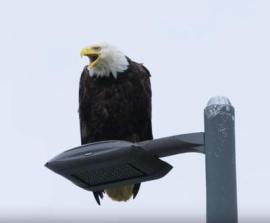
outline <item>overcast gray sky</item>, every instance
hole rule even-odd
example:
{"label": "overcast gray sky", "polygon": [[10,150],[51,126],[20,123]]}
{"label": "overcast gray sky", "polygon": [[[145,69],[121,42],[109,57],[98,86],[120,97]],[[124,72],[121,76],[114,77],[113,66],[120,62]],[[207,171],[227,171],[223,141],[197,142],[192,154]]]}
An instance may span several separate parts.
{"label": "overcast gray sky", "polygon": [[91,194],[75,186],[63,178],[46,169],[43,164],[58,153],[80,144],[78,113],[78,83],[81,71],[87,60],[80,58],[79,53],[81,48],[89,44],[101,41],[105,41],[116,46],[136,62],[143,62],[152,74],[153,106],[153,130],[155,138],[191,132],[203,131],[203,110],[209,98],[216,95],[227,95],[236,109],[237,164],[239,217],[242,222],[249,218],[270,219],[270,166],[269,162],[270,152],[268,144],[270,119],[269,90],[270,28],[269,0],[249,0],[204,1],[200,0],[178,1],[102,1],[78,0],[74,1],[54,0],[38,1],[31,0],[19,1],[0,1],[0,65],[0,96],[1,106],[0,115],[1,153],[0,172],[1,176],[0,197],[0,219],[75,219],[104,220],[132,222],[141,219],[195,219],[205,222],[205,183],[204,156],[197,154],[188,154],[165,158],[175,167],[168,175],[160,180],[144,183],[137,198],[126,203],[117,203],[105,198],[101,207],[97,206]]}

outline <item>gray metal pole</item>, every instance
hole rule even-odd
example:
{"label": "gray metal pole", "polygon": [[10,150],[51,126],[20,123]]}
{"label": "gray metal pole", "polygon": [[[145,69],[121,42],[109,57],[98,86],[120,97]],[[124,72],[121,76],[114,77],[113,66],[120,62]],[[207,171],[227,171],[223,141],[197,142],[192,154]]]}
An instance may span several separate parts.
{"label": "gray metal pole", "polygon": [[215,97],[210,99],[207,106],[204,111],[205,129],[205,145],[206,167],[206,173],[207,219],[207,223],[238,223],[237,206],[236,170],[235,153],[235,139],[234,116],[234,109],[229,100],[225,97]]}
{"label": "gray metal pole", "polygon": [[162,157],[179,154],[181,153],[192,152],[204,153],[204,133],[202,132],[196,132],[198,133],[193,133],[178,135],[151,140],[144,141],[136,143],[137,146],[142,148],[149,152],[158,156],[158,157]]}

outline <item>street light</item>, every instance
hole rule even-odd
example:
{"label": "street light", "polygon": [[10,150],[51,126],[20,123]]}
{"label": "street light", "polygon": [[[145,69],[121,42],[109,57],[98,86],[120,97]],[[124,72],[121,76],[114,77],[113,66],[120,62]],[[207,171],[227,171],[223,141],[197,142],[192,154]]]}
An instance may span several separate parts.
{"label": "street light", "polygon": [[237,223],[237,204],[236,181],[235,147],[234,114],[234,109],[229,100],[225,97],[215,97],[210,99],[207,106],[204,111],[205,131],[203,132],[185,134],[134,143],[126,141],[120,141],[116,140],[97,142],[84,145],[66,151],[57,156],[44,165],[50,169],[68,179],[81,188],[94,192],[125,185],[141,183],[147,181],[161,178],[167,174],[173,167],[159,158],[181,153],[194,152],[205,154],[207,201],[207,223]]}

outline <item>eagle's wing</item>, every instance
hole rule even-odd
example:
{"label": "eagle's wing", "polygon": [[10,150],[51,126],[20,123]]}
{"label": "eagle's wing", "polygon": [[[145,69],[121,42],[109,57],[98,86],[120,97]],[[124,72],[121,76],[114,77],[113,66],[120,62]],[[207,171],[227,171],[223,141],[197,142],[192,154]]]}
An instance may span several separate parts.
{"label": "eagle's wing", "polygon": [[79,110],[80,126],[81,140],[81,144],[85,144],[88,143],[87,138],[88,134],[87,132],[86,119],[81,111],[82,109],[82,100],[83,102],[86,98],[84,97],[87,97],[87,90],[86,86],[85,86],[88,81],[86,70],[85,68],[82,72],[79,85]]}
{"label": "eagle's wing", "polygon": [[147,68],[140,64],[134,62],[132,62],[136,64],[136,69],[133,69],[140,74],[140,78],[138,80],[139,82],[137,86],[138,86],[135,93],[136,97],[135,105],[134,105],[138,119],[140,129],[138,130],[137,134],[139,134],[139,141],[148,140],[153,139],[152,128],[152,120],[151,122],[152,114],[152,95],[150,79],[150,73]]}
{"label": "eagle's wing", "polygon": [[[134,103],[134,107],[136,111],[135,111],[139,120],[137,120],[139,123],[139,128],[136,134],[135,135],[135,139],[129,141],[141,141],[153,139],[152,128],[152,95],[150,77],[150,73],[146,67],[141,64],[139,64],[135,62],[131,62],[131,64],[133,72],[137,73],[136,76],[138,75],[141,78],[138,78],[139,83],[137,85],[136,92],[134,92],[134,95],[136,95]],[[133,199],[135,199],[139,191],[140,187],[140,183],[134,185],[133,190]]]}
{"label": "eagle's wing", "polygon": [[[79,87],[79,113],[81,109],[81,103],[87,96],[87,89],[85,85],[86,84],[87,84],[89,79],[87,74],[86,69],[84,69],[81,76]],[[85,117],[80,113],[79,115],[80,117],[80,126],[81,140],[81,145],[89,143],[88,140],[88,131],[87,129]],[[100,204],[100,198],[103,199],[103,195],[104,191],[95,191],[97,192],[93,192],[94,197],[99,206]]]}

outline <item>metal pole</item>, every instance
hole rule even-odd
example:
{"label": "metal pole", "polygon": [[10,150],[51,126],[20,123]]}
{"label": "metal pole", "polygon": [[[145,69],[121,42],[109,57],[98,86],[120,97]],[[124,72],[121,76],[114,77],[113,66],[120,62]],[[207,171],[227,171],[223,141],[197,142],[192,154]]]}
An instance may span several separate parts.
{"label": "metal pole", "polygon": [[202,132],[196,132],[198,133],[193,133],[178,135],[151,140],[144,141],[136,143],[137,146],[142,148],[147,151],[159,157],[164,157],[178,154],[182,153],[191,152],[204,153],[204,133]]}
{"label": "metal pole", "polygon": [[210,99],[207,106],[204,111],[205,129],[205,145],[206,167],[206,186],[207,208],[207,223],[238,223],[237,206],[236,170],[235,153],[235,140],[234,117],[234,109],[229,100],[225,97],[215,97]]}

